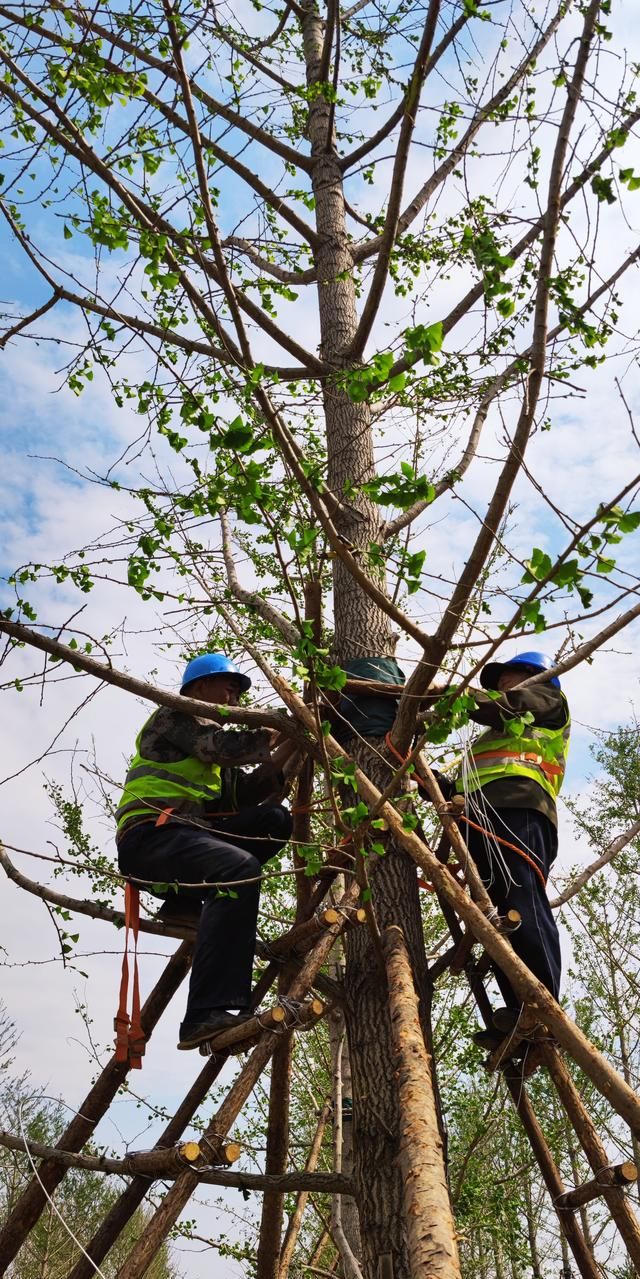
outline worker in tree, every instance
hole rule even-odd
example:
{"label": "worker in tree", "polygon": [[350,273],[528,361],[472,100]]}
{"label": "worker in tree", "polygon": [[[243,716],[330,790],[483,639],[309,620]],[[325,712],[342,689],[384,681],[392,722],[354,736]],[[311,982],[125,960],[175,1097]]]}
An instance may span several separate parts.
{"label": "worker in tree", "polygon": [[[159,916],[165,922],[198,925],[187,1007],[179,1038],[179,1049],[194,1049],[219,1030],[246,1018],[249,1006],[262,866],[281,851],[291,835],[292,815],[279,801],[283,787],[282,770],[297,750],[289,742],[278,746],[271,731],[221,729],[210,722],[161,706],[145,723],[139,735],[117,811],[118,860],[122,874],[153,891],[152,885],[193,884],[199,887],[169,888]],[[207,653],[188,662],[179,692],[209,704],[234,706],[252,683],[223,653]],[[260,766],[247,775],[238,766],[252,763]],[[208,883],[229,883],[229,890],[204,887]]]}
{"label": "worker in tree", "polygon": [[[475,693],[477,704],[470,717],[487,729],[472,743],[454,789],[466,798],[467,816],[489,834],[467,826],[466,841],[491,898],[501,914],[516,908],[523,921],[510,938],[515,952],[557,999],[560,985],[561,961],[558,929],[547,898],[546,882],[557,853],[557,821],[556,800],[564,777],[570,730],[570,710],[557,678],[524,688],[521,683],[531,676],[550,669],[553,664],[544,653],[522,652],[504,663],[491,662],[482,669],[480,680],[483,690]],[[516,1027],[522,1004],[503,973],[496,969],[496,977],[506,1005],[493,1013],[493,1027],[474,1036],[480,1045],[491,1049]]]}

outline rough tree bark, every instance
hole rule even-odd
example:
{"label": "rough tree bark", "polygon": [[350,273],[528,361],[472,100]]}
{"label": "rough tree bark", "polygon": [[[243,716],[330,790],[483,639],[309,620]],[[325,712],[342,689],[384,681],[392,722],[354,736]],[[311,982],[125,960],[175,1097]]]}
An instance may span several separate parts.
{"label": "rough tree bark", "polygon": [[[345,1012],[353,1085],[355,1165],[354,1170],[360,1214],[363,1272],[372,1279],[377,1275],[379,1254],[392,1252],[395,1279],[411,1279],[402,1210],[402,1182],[397,1165],[399,1118],[397,1092],[385,1066],[392,1054],[390,1023],[380,959],[366,930],[346,939]],[[325,382],[324,391],[329,488],[339,498],[347,485],[360,485],[375,476],[370,406],[353,403],[339,383],[339,372],[354,365],[348,353],[358,328],[352,254],[346,227],[342,172],[333,137],[331,107],[321,93],[311,101],[308,124],[318,240],[316,256],[322,358],[335,369],[336,378]],[[388,618],[359,586],[338,557],[333,562],[335,657],[341,665],[353,657],[393,655],[396,641]],[[391,848],[375,874],[375,907],[381,928],[402,920],[416,973],[421,972],[422,1017],[428,1017],[429,1000],[415,869],[404,854]],[[364,552],[381,537],[379,509],[364,494],[341,504],[334,517],[339,534],[358,551]],[[308,85],[319,81],[325,29],[313,0],[304,0],[301,10]],[[378,754],[367,750],[365,743],[352,741],[348,746],[362,764],[367,764],[375,781],[385,786],[389,774]]]}
{"label": "rough tree bark", "polygon": [[382,943],[385,955],[396,1064],[395,1076],[402,1105],[402,1127],[398,1161],[404,1181],[405,1219],[413,1275],[428,1275],[430,1279],[462,1279],[455,1227],[446,1176],[443,1145],[440,1134],[433,1082],[433,1062],[426,1052],[420,1024],[413,976],[402,930],[392,926],[383,933]]}

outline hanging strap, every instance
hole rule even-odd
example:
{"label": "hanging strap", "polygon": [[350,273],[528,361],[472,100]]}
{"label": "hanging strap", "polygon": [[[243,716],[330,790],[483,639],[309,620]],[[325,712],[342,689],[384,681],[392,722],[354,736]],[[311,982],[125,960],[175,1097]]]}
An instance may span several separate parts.
{"label": "hanging strap", "polygon": [[[138,961],[138,942],[140,911],[139,889],[127,880],[125,887],[125,939],[118,1009],[114,1022],[116,1034],[115,1060],[119,1062],[129,1062],[131,1069],[140,1069],[145,1049],[145,1037],[142,1029],[141,1018]],[[133,941],[133,972],[132,1005],[130,1018],[127,1010],[129,978],[129,934],[131,930]]]}

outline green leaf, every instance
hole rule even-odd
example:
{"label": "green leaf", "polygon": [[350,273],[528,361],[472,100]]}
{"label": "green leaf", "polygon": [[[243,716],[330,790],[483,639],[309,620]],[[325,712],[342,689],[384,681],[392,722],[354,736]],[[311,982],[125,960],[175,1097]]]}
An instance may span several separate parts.
{"label": "green leaf", "polygon": [[251,426],[238,416],[234,420],[220,438],[220,442],[223,446],[239,452],[243,452],[247,451],[253,441],[253,430]]}
{"label": "green leaf", "polygon": [[347,678],[346,672],[341,667],[337,666],[330,667],[319,662],[319,668],[316,673],[316,678],[317,682],[320,687],[339,691],[345,686]]}
{"label": "green leaf", "polygon": [[533,581],[539,581],[547,577],[551,571],[552,567],[552,562],[548,554],[547,554],[537,547],[533,549],[530,559],[525,562],[526,571],[521,580],[524,584]]}
{"label": "green leaf", "polygon": [[597,556],[596,569],[599,574],[607,574],[613,571],[617,562],[614,559],[603,556]]}
{"label": "green leaf", "polygon": [[413,812],[405,812],[402,816],[402,825],[404,830],[413,831],[417,828],[419,821],[418,817]]}
{"label": "green leaf", "polygon": [[640,189],[640,176],[635,175],[632,168],[628,168],[619,171],[619,176],[620,180],[627,188],[631,192]]}
{"label": "green leaf", "polygon": [[604,178],[599,175],[595,175],[592,180],[591,184],[591,188],[600,202],[604,202],[611,204],[616,203],[616,196],[613,190],[611,178]]}

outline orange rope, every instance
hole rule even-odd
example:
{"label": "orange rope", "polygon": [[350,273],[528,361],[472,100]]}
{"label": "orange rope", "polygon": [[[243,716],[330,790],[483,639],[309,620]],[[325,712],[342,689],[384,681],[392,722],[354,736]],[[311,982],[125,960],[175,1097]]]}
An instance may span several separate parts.
{"label": "orange rope", "polygon": [[491,839],[515,852],[531,866],[538,876],[544,888],[546,889],[546,881],[541,869],[523,849],[511,842],[499,836],[492,831],[485,828],[464,815],[461,814],[456,820],[462,820],[468,825],[487,836]]}
{"label": "orange rope", "polygon": [[[515,852],[529,864],[538,876],[546,891],[546,880],[541,869],[523,849],[511,842],[499,836],[494,832],[485,828],[465,815],[461,814],[455,817],[456,821],[462,820],[469,826],[491,839]],[[386,745],[401,763],[406,763],[406,759],[398,752],[390,738],[390,731],[385,736]],[[419,786],[428,793],[428,789],[425,781],[416,770],[415,776]],[[420,885],[433,891],[433,887],[424,881],[418,880]]]}

